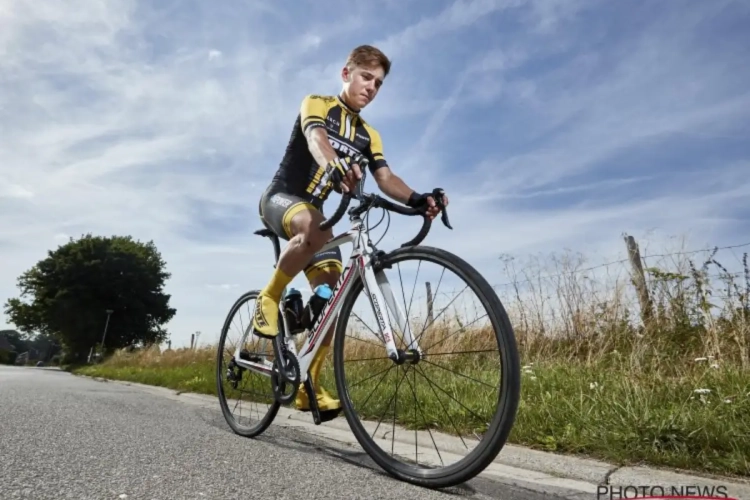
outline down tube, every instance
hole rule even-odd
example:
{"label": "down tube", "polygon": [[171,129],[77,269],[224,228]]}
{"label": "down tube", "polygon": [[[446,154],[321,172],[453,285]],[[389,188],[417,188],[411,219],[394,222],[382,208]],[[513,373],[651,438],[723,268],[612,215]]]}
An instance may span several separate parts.
{"label": "down tube", "polygon": [[391,359],[398,359],[398,354],[391,326],[390,317],[387,307],[380,306],[386,304],[386,302],[370,263],[360,269],[361,274],[364,279],[365,289],[369,296],[370,302],[380,330],[386,346],[387,354]]}
{"label": "down tube", "polygon": [[302,381],[306,380],[307,370],[321,343],[326,333],[331,327],[340,310],[345,296],[350,292],[354,277],[357,272],[360,265],[358,259],[351,259],[347,268],[345,268],[336,286],[333,291],[333,296],[324,307],[312,328],[313,335],[308,337],[301,349],[298,360],[302,374]]}

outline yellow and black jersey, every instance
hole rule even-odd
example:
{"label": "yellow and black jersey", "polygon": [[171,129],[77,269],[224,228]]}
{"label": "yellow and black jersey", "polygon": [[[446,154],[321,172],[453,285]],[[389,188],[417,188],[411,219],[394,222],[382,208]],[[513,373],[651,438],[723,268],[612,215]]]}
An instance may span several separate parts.
{"label": "yellow and black jersey", "polygon": [[284,156],[272,182],[272,190],[285,192],[311,201],[314,205],[319,206],[330,191],[330,187],[323,189],[321,195],[317,195],[321,190],[319,184],[324,172],[324,167],[319,166],[310,152],[305,134],[307,130],[316,127],[324,127],[331,145],[341,158],[346,158],[358,153],[368,157],[370,172],[386,165],[380,135],[375,129],[363,120],[359,113],[352,110],[337,96],[308,95],[303,100]]}

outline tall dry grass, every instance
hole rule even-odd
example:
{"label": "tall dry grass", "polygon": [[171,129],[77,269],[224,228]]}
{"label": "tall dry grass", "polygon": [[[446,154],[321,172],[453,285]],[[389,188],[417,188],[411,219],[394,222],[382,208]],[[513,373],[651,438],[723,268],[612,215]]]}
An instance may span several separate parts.
{"label": "tall dry grass", "polygon": [[650,371],[657,367],[669,370],[678,369],[686,360],[705,357],[745,369],[750,368],[750,274],[747,253],[735,257],[742,269],[732,272],[716,258],[717,249],[709,252],[662,254],[646,261],[645,270],[647,286],[654,313],[650,321],[643,321],[628,262],[619,262],[609,266],[592,266],[580,255],[552,256],[544,260],[531,259],[519,270],[515,260],[505,258],[504,266],[512,281],[498,291],[511,316],[523,358],[529,361],[564,360],[587,364],[598,363],[615,353],[628,357],[630,371]]}

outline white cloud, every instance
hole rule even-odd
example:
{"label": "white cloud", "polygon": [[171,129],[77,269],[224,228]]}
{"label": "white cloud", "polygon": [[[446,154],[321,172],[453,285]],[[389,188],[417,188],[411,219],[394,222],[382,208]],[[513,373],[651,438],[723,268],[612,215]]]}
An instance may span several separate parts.
{"label": "white cloud", "polygon": [[[170,325],[174,345],[185,345],[196,329],[213,339],[235,298],[246,289],[263,286],[273,268],[271,243],[252,234],[258,227],[257,200],[281,158],[302,94],[337,91],[340,68],[349,46],[374,42],[399,62],[380,97],[365,114],[384,137],[386,155],[400,174],[418,190],[441,184],[451,195],[452,233],[438,222],[426,242],[457,252],[478,266],[491,282],[503,281],[498,255],[575,248],[607,261],[622,256],[621,230],[637,234],[657,226],[666,235],[694,230],[699,244],[722,242],[734,208],[747,199],[746,164],[716,165],[728,181],[696,194],[694,187],[713,178],[700,175],[674,192],[664,188],[636,204],[626,200],[586,201],[600,190],[628,189],[652,176],[647,172],[606,172],[594,179],[570,180],[571,174],[595,171],[619,152],[683,133],[721,136],[736,133],[735,124],[747,118],[748,96],[727,85],[724,72],[733,60],[683,50],[686,40],[679,28],[693,26],[699,16],[671,16],[667,32],[655,24],[608,63],[596,48],[576,48],[576,15],[603,3],[462,0],[439,4],[415,2],[408,7],[431,12],[402,27],[402,12],[393,4],[382,12],[365,7],[341,20],[317,22],[302,9],[294,20],[270,7],[231,5],[191,15],[186,9],[146,6],[123,0],[100,0],[74,6],[45,1],[5,3],[0,11],[0,188],[0,238],[4,262],[0,272],[0,302],[17,295],[16,277],[46,255],[47,250],[83,233],[130,234],[141,240],[155,240],[173,276],[166,287],[179,314]],[[454,142],[451,136],[490,116],[482,127],[519,138],[520,146],[509,154],[491,140]],[[471,38],[473,25],[501,12],[497,19],[516,19],[524,29],[484,43]],[[392,216],[389,232],[380,245],[387,249],[413,237],[420,221]],[[429,50],[431,42],[448,38],[477,49],[464,61]],[[527,204],[563,194],[581,197],[556,210]],[[544,66],[545,58],[580,49],[572,64]],[[451,80],[431,81],[442,64],[460,70]],[[254,36],[240,19],[265,30]],[[307,284],[298,276],[294,286],[309,294]],[[703,73],[691,69],[712,62]],[[456,163],[469,154],[480,157]],[[385,223],[374,231],[378,239]]]}

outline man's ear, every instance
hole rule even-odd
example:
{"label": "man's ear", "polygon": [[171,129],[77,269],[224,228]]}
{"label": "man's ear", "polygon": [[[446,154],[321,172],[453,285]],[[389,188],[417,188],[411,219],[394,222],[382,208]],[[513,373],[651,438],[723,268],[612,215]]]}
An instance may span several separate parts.
{"label": "man's ear", "polygon": [[342,80],[346,82],[350,80],[351,73],[348,67],[348,66],[345,65],[342,69],[341,74]]}

